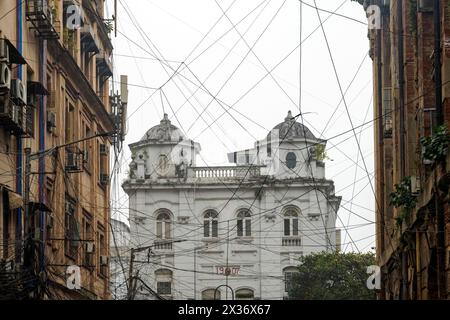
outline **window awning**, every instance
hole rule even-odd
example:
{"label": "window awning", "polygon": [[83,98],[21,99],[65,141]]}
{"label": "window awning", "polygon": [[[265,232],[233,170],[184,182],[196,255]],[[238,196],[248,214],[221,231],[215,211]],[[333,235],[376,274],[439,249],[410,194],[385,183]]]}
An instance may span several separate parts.
{"label": "window awning", "polygon": [[9,210],[12,210],[23,207],[23,197],[17,193],[8,188],[8,186],[0,184],[0,190],[3,190],[4,194],[5,192],[8,199],[9,205]]}
{"label": "window awning", "polygon": [[52,210],[43,203],[37,202],[29,202],[30,210],[31,213],[33,213],[38,210],[39,211],[48,212],[52,212]]}
{"label": "window awning", "polygon": [[25,59],[16,48],[13,43],[12,43],[6,38],[2,38],[0,41],[5,41],[9,48],[9,59],[11,64],[27,64]]}
{"label": "window awning", "polygon": [[47,96],[51,94],[49,92],[40,82],[34,81],[28,81],[27,84],[27,93],[33,95],[43,95]]}

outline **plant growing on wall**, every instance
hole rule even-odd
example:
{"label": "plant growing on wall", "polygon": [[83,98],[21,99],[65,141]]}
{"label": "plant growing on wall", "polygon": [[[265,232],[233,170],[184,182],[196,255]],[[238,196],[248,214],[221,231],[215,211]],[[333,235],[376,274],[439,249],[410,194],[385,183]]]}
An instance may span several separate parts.
{"label": "plant growing on wall", "polygon": [[323,161],[327,159],[329,159],[325,150],[325,145],[321,144],[319,144],[315,146],[315,156],[318,161]]}
{"label": "plant growing on wall", "polygon": [[406,218],[410,216],[411,210],[415,207],[417,199],[415,195],[413,195],[411,188],[411,176],[406,176],[399,184],[395,184],[395,191],[390,194],[390,204],[397,208],[402,208],[401,213],[397,216],[396,221],[397,225],[401,225]]}
{"label": "plant growing on wall", "polygon": [[409,3],[409,11],[408,24],[410,33],[411,33],[414,35],[416,35],[417,31],[417,0],[410,0]]}
{"label": "plant growing on wall", "polygon": [[446,155],[448,150],[448,146],[450,142],[450,135],[448,129],[446,125],[441,125],[435,129],[432,135],[428,137],[423,137],[419,140],[423,148],[423,155],[424,159],[427,159],[433,161],[438,161],[444,159]]}

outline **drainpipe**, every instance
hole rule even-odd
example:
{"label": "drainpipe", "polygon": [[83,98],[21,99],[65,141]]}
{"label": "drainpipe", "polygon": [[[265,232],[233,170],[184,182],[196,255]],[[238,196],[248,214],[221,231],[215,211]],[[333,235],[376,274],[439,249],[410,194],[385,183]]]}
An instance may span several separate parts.
{"label": "drainpipe", "polygon": [[[441,41],[440,1],[436,0],[434,2],[434,50],[435,94],[435,100],[437,115],[437,125],[442,125],[444,122],[443,116],[442,97],[441,61]],[[445,214],[444,209],[440,201],[438,201],[438,193],[434,196],[436,197],[435,205],[437,225],[437,248],[438,290],[438,297],[441,299],[446,299],[445,262]]]}
{"label": "drainpipe", "polygon": [[[45,136],[46,104],[47,96],[42,95],[39,100],[39,113],[38,117],[39,129],[39,151],[45,150]],[[45,229],[45,218],[46,212],[40,211],[39,213],[39,217],[40,239],[42,240],[39,244],[39,270],[42,272],[45,268],[45,248],[44,243]],[[39,80],[42,84],[46,84],[46,62],[47,58],[46,56],[47,40],[39,40],[39,51],[40,49],[39,57],[40,71]],[[39,189],[39,202],[44,204],[45,198],[44,192],[45,180],[45,157],[39,157],[39,161],[38,165],[39,169],[38,185]]]}
{"label": "drainpipe", "polygon": [[[404,56],[403,25],[403,6],[402,1],[397,1],[397,33],[398,69],[399,91],[399,110],[400,116],[399,120],[400,130],[400,175],[402,180],[405,176],[406,172],[406,165],[405,134],[405,119],[404,78]],[[402,252],[401,257],[401,261],[402,265],[401,269],[402,279],[402,291],[401,300],[407,300],[407,267],[406,262],[407,256],[405,252]]]}
{"label": "drainpipe", "polygon": [[[16,191],[18,194],[22,194],[22,167],[23,157],[22,152],[23,144],[22,137],[17,136],[16,139],[17,156],[16,157]],[[16,263],[21,263],[22,259],[22,238],[23,240],[22,231],[23,231],[22,222],[23,217],[21,208],[18,208],[17,214],[16,233],[16,246],[15,259]],[[16,8],[17,12],[16,19],[16,47],[21,55],[23,50],[22,45],[22,39],[23,1],[21,0],[16,0]],[[18,75],[18,79],[22,79],[22,65],[19,64],[17,69]]]}
{"label": "drainpipe", "polygon": [[422,270],[421,263],[420,244],[420,237],[419,230],[416,229],[416,263],[417,283],[417,289],[416,298],[419,300],[423,299],[422,298]]}
{"label": "drainpipe", "polygon": [[[381,253],[384,248],[384,237],[385,233],[384,231],[386,226],[384,216],[385,216],[384,203],[384,188],[385,184],[384,179],[385,172],[384,167],[384,131],[383,122],[386,116],[382,117],[383,113],[383,105],[382,101],[383,97],[382,64],[381,58],[382,34],[382,28],[377,31],[376,53],[377,65],[377,105],[379,121],[378,122],[378,161],[377,165],[379,172],[380,199],[383,200],[379,202],[378,209],[378,218],[381,224],[378,229],[379,239],[377,246],[377,258],[379,262],[381,259]],[[378,298],[384,299],[383,288]]]}

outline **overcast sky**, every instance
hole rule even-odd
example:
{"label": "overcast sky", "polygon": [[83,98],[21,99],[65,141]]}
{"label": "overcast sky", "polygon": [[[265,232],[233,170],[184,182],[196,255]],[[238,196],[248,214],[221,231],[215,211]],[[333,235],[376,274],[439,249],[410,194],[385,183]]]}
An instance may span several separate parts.
{"label": "overcast sky", "polygon": [[[255,140],[264,138],[270,129],[283,120],[290,109],[294,115],[299,114],[299,79],[300,51],[297,47],[300,40],[300,2],[295,0],[159,0],[118,0],[118,36],[113,38],[115,81],[119,81],[121,73],[129,76],[128,131],[120,164],[121,172],[118,181],[123,181],[130,159],[128,144],[138,141],[150,127],[158,124],[165,111],[173,123],[202,146],[202,159],[210,166],[227,164],[226,153],[252,147]],[[317,11],[303,4],[302,9],[302,39],[308,38],[302,43],[302,74],[301,97],[305,123],[316,136],[329,140],[327,146],[326,177],[335,181],[336,194],[343,197],[336,226],[349,225],[349,233],[359,250],[366,251],[375,245],[375,227],[352,212],[374,222],[374,198],[368,175],[373,187],[373,123],[355,130],[365,162],[361,160],[351,123],[356,127],[373,119],[371,63],[366,25],[335,15],[324,22],[324,28],[341,86],[345,93],[345,104],[340,102],[341,94],[322,30],[319,26]],[[317,0],[317,7],[333,11],[343,3],[338,13],[366,23],[365,15],[360,4],[348,0]],[[118,201],[122,214],[128,214],[126,197],[117,182],[113,185],[114,201]],[[356,250],[342,231],[343,249]],[[111,0],[106,9],[109,16],[114,12]],[[330,13],[320,12],[322,22]],[[211,94],[224,104],[219,104],[211,98]],[[231,105],[230,116],[223,111]],[[304,0],[305,3],[314,4],[314,0]],[[199,117],[206,105],[208,109]],[[197,90],[200,81],[204,86]],[[236,25],[237,32],[229,21]]]}

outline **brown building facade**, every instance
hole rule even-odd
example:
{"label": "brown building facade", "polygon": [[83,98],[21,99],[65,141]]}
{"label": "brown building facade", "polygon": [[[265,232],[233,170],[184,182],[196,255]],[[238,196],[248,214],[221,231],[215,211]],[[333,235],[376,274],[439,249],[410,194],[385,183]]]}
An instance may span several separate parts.
{"label": "brown building facade", "polygon": [[450,121],[450,1],[446,0],[357,0],[367,11],[367,16],[373,18],[377,7],[381,15],[379,27],[369,27],[370,52],[373,62],[376,189],[377,260],[382,272],[382,287],[379,293],[379,299],[450,299],[450,228],[449,183],[450,153],[448,149]]}
{"label": "brown building facade", "polygon": [[[104,0],[1,0],[0,5],[0,60],[7,47],[10,58],[2,57],[3,81],[8,73],[13,80],[10,86],[0,85],[0,184],[1,188],[0,209],[0,298],[81,299],[110,299],[109,280],[109,242],[110,210],[109,206],[110,148],[117,130],[117,109],[111,106],[109,94],[112,75],[110,25],[103,17]],[[67,266],[77,266],[81,274],[80,286],[73,289],[67,287]]]}

